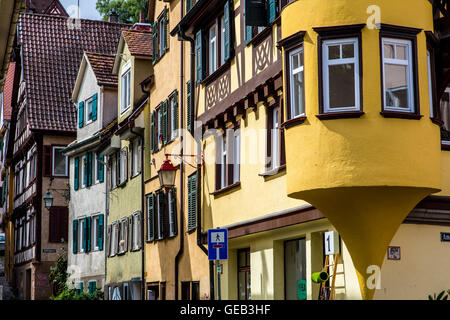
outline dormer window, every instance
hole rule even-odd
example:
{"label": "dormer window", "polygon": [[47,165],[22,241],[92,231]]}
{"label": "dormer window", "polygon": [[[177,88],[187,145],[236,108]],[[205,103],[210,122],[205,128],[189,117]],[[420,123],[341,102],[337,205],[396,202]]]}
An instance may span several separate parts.
{"label": "dormer window", "polygon": [[120,94],[121,108],[120,107],[121,114],[125,113],[131,106],[131,61],[128,61],[122,68],[121,76],[121,80],[120,84],[121,88]]}

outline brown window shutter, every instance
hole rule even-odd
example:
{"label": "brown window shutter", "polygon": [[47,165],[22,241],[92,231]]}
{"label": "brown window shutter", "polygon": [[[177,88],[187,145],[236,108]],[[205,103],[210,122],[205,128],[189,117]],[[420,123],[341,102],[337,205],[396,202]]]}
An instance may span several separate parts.
{"label": "brown window shutter", "polygon": [[59,238],[63,238],[66,243],[68,240],[68,208],[66,207],[61,207],[59,211],[60,221],[59,227],[60,226]]}
{"label": "brown window shutter", "polygon": [[58,242],[58,209],[55,207],[54,207],[50,209],[49,216],[49,242]]}
{"label": "brown window shutter", "polygon": [[43,175],[46,176],[51,176],[52,174],[52,147],[47,145],[46,144],[43,148]]}

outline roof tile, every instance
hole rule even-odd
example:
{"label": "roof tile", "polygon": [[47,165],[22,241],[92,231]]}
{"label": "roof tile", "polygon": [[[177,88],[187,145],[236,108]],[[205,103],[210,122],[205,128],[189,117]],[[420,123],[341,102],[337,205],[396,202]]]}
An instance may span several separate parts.
{"label": "roof tile", "polygon": [[73,24],[73,20],[58,16],[34,14],[22,14],[19,21],[18,32],[19,41],[22,46],[24,79],[26,84],[27,96],[27,108],[29,125],[32,130],[53,130],[75,132],[77,119],[76,108],[70,101],[73,88],[84,51],[112,54],[116,53],[117,48],[120,37],[120,30],[129,26],[123,24],[81,19],[79,27]]}

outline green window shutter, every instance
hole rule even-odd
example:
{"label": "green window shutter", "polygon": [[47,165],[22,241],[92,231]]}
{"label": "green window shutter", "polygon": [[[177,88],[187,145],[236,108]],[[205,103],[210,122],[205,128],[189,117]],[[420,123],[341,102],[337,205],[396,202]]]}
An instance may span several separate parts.
{"label": "green window shutter", "polygon": [[204,72],[204,64],[203,43],[203,34],[202,30],[200,30],[196,33],[195,42],[195,47],[196,63],[197,83],[199,83],[203,80]]}
{"label": "green window shutter", "polygon": [[174,117],[173,123],[175,124],[175,127],[172,128],[172,130],[176,130],[176,135],[174,136],[178,136],[179,134],[179,119],[178,110],[179,106],[178,101],[178,91],[175,91],[173,99],[174,99],[175,106],[174,107],[174,114],[171,116]]}
{"label": "green window shutter", "polygon": [[186,0],[186,14],[191,10],[192,6],[192,0]]}
{"label": "green window shutter", "polygon": [[168,11],[167,7],[165,7],[163,13],[163,18],[162,22],[164,25],[164,30],[165,32],[163,41],[164,49],[162,54],[163,54],[167,51],[168,47],[168,38],[169,30]]}
{"label": "green window shutter", "polygon": [[196,192],[197,188],[196,181],[196,176],[195,174],[188,178],[188,229],[189,231],[195,229],[196,225],[196,211],[197,205],[196,201],[197,197]]}
{"label": "green window shutter", "polygon": [[154,65],[157,61],[159,57],[158,56],[158,23],[156,22],[154,22],[152,29],[153,33],[152,35],[153,55],[153,63]]}
{"label": "green window shutter", "polygon": [[277,1],[275,0],[268,0],[268,22],[269,24],[273,22],[275,20],[277,12],[276,13],[277,7],[276,3]]}
{"label": "green window shutter", "polygon": [[169,125],[168,112],[168,100],[165,100],[162,104],[162,127],[163,143],[164,145],[168,143],[170,139],[169,137],[168,130]]}
{"label": "green window shutter", "polygon": [[187,84],[187,130],[190,132],[192,132],[193,128],[193,108],[191,100],[192,82],[193,81],[188,81]]}
{"label": "green window shutter", "polygon": [[73,253],[75,254],[77,253],[78,245],[78,220],[73,220]]}
{"label": "green window shutter", "polygon": [[246,45],[249,43],[253,36],[253,27],[251,26],[246,26],[245,29],[245,41]]}
{"label": "green window shutter", "polygon": [[175,187],[171,189],[171,206],[172,210],[168,213],[172,216],[173,226],[174,233],[173,234],[174,236],[177,235],[178,228],[177,223],[177,201],[176,196],[177,194],[176,189]]}
{"label": "green window shutter", "polygon": [[79,103],[79,128],[82,128],[84,124],[84,103],[83,101]]}
{"label": "green window shutter", "polygon": [[224,60],[227,61],[230,59],[231,55],[230,49],[231,47],[231,30],[230,25],[231,27],[230,20],[230,2],[227,0],[224,6],[224,31],[225,29],[224,38]]}
{"label": "green window shutter", "polygon": [[83,282],[80,282],[80,293],[83,293],[84,289],[83,286]]}
{"label": "green window shutter", "polygon": [[96,281],[89,281],[89,294],[91,294],[95,293],[96,289]]}
{"label": "green window shutter", "polygon": [[79,164],[80,160],[79,157],[75,157],[74,160],[74,190],[78,190],[79,188]]}
{"label": "green window shutter", "polygon": [[155,147],[156,143],[155,139],[156,135],[155,118],[156,113],[154,112],[156,111],[152,111],[151,114],[151,133],[150,131],[151,139],[151,153],[154,153],[155,151]]}
{"label": "green window shutter", "polygon": [[166,196],[162,191],[158,193],[158,198],[157,196],[158,202],[158,223],[159,233],[157,234],[161,234],[163,239],[164,238],[165,238],[167,234],[167,230],[166,225],[167,225],[166,212]]}
{"label": "green window shutter", "polygon": [[92,104],[92,119],[93,121],[97,120],[97,116],[98,94],[96,94],[98,93],[94,94]]}
{"label": "green window shutter", "polygon": [[99,156],[98,157],[99,161],[98,162],[98,178],[99,182],[104,182],[104,157],[105,156],[101,155]]}
{"label": "green window shutter", "polygon": [[86,220],[86,224],[87,226],[86,231],[87,229],[86,237],[87,241],[86,252],[90,252],[91,250],[91,221],[92,221],[91,217],[87,217]]}
{"label": "green window shutter", "polygon": [[98,245],[98,249],[101,251],[103,250],[104,234],[104,215],[102,214],[99,215],[99,220],[98,231],[96,236],[98,240],[97,241]]}
{"label": "green window shutter", "polygon": [[155,201],[155,197],[153,193],[148,196],[148,222],[147,220],[148,226],[148,233],[147,237],[148,241],[154,241],[155,237],[155,233],[154,222],[155,221],[154,217],[155,205],[154,207]]}

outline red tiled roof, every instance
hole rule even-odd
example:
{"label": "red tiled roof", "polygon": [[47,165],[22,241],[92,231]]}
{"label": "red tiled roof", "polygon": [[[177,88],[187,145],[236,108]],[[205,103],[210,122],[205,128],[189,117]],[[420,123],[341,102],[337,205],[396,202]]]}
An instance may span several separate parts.
{"label": "red tiled roof", "polygon": [[132,55],[143,56],[147,56],[152,57],[153,52],[152,45],[152,32],[147,31],[127,30],[122,30],[122,35]]}
{"label": "red tiled roof", "polygon": [[102,85],[111,86],[118,86],[118,79],[117,75],[112,74],[114,64],[115,60],[115,54],[103,54],[88,52],[86,52],[86,55],[92,68],[97,80],[98,84]]}
{"label": "red tiled roof", "polygon": [[112,54],[116,53],[121,29],[128,25],[107,22],[81,19],[79,28],[71,20],[64,17],[34,14],[21,14],[18,29],[19,42],[22,46],[24,79],[26,84],[27,100],[27,110],[29,125],[32,130],[40,130],[76,131],[77,116],[75,107],[70,101],[72,92],[84,51]]}
{"label": "red tiled roof", "polygon": [[12,106],[11,107],[12,99],[12,94],[14,82],[15,62],[10,62],[9,67],[4,87],[4,102],[3,117],[8,120],[11,118],[11,114]]}

